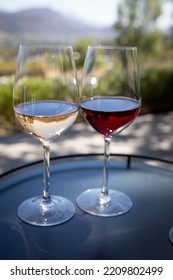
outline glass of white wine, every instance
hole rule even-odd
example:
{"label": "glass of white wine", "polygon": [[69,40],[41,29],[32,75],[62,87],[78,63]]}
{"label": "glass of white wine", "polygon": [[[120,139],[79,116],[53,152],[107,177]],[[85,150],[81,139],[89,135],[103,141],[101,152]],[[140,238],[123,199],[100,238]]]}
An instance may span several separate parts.
{"label": "glass of white wine", "polygon": [[63,223],[70,219],[75,213],[74,205],[66,198],[59,196],[50,195],[50,146],[53,141],[72,126],[77,117],[79,109],[78,88],[76,74],[76,70],[72,46],[48,45],[20,45],[19,48],[13,93],[14,112],[17,119],[24,129],[41,141],[43,145],[43,193],[41,196],[30,198],[23,202],[18,209],[18,215],[20,219],[30,224],[38,226],[51,226]]}

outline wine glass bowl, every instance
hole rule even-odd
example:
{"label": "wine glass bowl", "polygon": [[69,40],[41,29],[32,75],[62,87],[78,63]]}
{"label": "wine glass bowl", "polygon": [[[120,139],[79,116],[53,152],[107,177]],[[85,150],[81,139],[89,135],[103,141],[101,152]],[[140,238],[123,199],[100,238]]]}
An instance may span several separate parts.
{"label": "wine glass bowl", "polygon": [[14,110],[16,118],[23,128],[42,142],[43,148],[43,192],[42,196],[31,198],[23,202],[18,209],[18,216],[24,221],[32,225],[45,226],[50,226],[63,223],[69,219],[74,215],[75,211],[74,205],[67,199],[63,197],[50,195],[50,144],[63,133],[71,127],[77,117],[79,109],[79,105],[78,90],[75,64],[73,56],[73,50],[71,46],[47,45],[20,45],[18,55],[18,61],[16,69],[13,96]]}
{"label": "wine glass bowl", "polygon": [[104,148],[103,184],[101,190],[97,188],[88,189],[78,196],[77,201],[78,206],[87,213],[100,216],[115,216],[126,213],[132,206],[132,201],[127,195],[122,192],[111,189],[108,188],[108,174],[109,146],[113,135],[119,133],[133,122],[139,113],[141,103],[139,70],[138,64],[137,51],[137,47],[124,47],[102,46],[89,46],[86,55],[81,83],[80,94],[81,92],[81,113],[86,122],[93,127],[96,131],[102,135],[105,143]]}

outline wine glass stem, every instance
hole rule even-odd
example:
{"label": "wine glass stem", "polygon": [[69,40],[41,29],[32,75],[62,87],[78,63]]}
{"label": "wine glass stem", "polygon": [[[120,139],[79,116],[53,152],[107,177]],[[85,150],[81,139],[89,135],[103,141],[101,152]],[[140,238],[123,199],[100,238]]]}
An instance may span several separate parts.
{"label": "wine glass stem", "polygon": [[108,179],[109,163],[109,145],[110,147],[111,138],[110,137],[106,137],[105,139],[104,137],[104,157],[103,174],[103,179],[102,188],[101,192],[102,196],[107,197],[108,195]]}
{"label": "wine glass stem", "polygon": [[50,143],[45,141],[44,143],[43,141],[43,198],[44,202],[49,202],[50,200]]}

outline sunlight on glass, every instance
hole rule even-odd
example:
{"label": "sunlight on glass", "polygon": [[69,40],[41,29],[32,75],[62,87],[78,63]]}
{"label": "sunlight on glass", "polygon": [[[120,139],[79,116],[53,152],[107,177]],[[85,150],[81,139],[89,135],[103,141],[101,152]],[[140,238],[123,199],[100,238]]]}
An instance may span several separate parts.
{"label": "sunlight on glass", "polygon": [[91,85],[96,86],[98,85],[97,78],[96,77],[92,77],[91,80]]}

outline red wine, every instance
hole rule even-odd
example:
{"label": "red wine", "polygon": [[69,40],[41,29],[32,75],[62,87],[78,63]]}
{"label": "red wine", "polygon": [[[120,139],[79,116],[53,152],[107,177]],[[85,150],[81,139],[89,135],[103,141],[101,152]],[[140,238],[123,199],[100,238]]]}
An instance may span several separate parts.
{"label": "red wine", "polygon": [[103,97],[101,98],[95,98],[83,100],[81,103],[81,108],[82,114],[84,118],[94,129],[100,133],[105,137],[108,137],[115,133],[119,132],[129,125],[135,118],[138,114],[140,109],[140,103],[136,100],[128,98],[120,97],[111,98]]}

